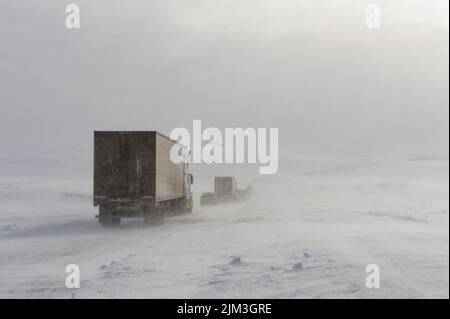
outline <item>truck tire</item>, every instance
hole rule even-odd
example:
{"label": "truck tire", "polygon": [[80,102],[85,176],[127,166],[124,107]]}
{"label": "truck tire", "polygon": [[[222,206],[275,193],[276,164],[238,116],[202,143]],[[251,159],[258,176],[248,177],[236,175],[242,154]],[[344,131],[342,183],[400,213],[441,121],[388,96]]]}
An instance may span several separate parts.
{"label": "truck tire", "polygon": [[119,226],[121,221],[121,218],[117,216],[112,215],[108,210],[106,206],[100,205],[99,210],[99,217],[98,215],[99,224],[103,226]]}
{"label": "truck tire", "polygon": [[185,214],[186,212],[186,199],[184,198],[180,198],[176,200],[176,213],[179,214]]}
{"label": "truck tire", "polygon": [[99,216],[99,221],[100,225],[105,226],[119,226],[121,221],[121,219],[120,217],[110,216]]}
{"label": "truck tire", "polygon": [[156,207],[149,205],[148,206],[144,206],[144,214],[143,212],[144,217],[144,221],[147,225],[154,226],[159,226],[163,224],[164,222],[164,212],[163,208],[159,205]]}
{"label": "truck tire", "polygon": [[188,214],[192,213],[192,207],[190,208],[187,207],[187,200],[185,196],[184,198],[177,199],[177,213],[180,214]]}

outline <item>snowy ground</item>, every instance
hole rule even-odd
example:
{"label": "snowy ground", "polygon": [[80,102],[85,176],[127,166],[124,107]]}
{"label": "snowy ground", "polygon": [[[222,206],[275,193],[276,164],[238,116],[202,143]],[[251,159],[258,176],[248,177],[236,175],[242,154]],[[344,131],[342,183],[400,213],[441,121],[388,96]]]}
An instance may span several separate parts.
{"label": "snowy ground", "polygon": [[[261,298],[392,298],[449,297],[449,237],[448,158],[415,156],[319,154],[282,152],[279,174],[265,177],[259,176],[252,179],[253,195],[248,201],[209,207],[196,207],[191,215],[168,217],[164,226],[153,228],[144,226],[140,220],[126,220],[120,228],[106,229],[100,227],[94,217],[96,209],[91,206],[91,189],[90,166],[67,175],[60,172],[69,165],[65,158],[50,164],[44,162],[23,163],[17,160],[0,159],[3,169],[0,176],[0,298],[111,298]],[[81,289],[65,289],[65,265],[76,263],[81,267]],[[368,290],[365,285],[365,266],[372,263],[379,264],[381,271],[381,288]],[[212,187],[212,169],[196,175],[196,195]],[[229,264],[233,256],[240,256],[242,263],[237,265]],[[235,175],[241,183],[251,179]],[[16,165],[36,168],[26,171]],[[294,269],[294,265],[301,262],[302,269]]]}

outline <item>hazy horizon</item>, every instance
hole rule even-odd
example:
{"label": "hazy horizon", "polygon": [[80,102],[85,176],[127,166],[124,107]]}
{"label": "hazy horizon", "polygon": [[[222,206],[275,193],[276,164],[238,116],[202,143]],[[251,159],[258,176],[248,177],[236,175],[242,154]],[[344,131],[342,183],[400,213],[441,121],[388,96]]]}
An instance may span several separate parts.
{"label": "hazy horizon", "polygon": [[1,107],[0,128],[2,155],[31,154],[63,149],[92,150],[92,130],[158,130],[167,134],[175,127],[192,128],[192,119],[201,119],[205,126],[224,127],[279,127],[280,148],[431,154],[448,154],[448,1],[376,1],[381,10],[381,29],[369,30],[365,25],[367,1],[313,1],[157,1],[76,1],[81,10],[81,28],[73,31],[65,28],[65,4],[54,0],[29,1],[21,0],[4,0],[0,5],[0,67]]}

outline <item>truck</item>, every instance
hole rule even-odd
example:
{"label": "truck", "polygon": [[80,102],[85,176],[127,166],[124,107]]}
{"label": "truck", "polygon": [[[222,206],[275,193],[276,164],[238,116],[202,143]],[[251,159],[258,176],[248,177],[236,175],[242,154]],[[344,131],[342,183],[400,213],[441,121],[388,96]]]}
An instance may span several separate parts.
{"label": "truck", "polygon": [[236,180],[234,177],[228,176],[220,176],[214,178],[214,192],[215,196],[217,199],[217,201],[226,201],[233,200],[237,199],[238,195]]}
{"label": "truck", "polygon": [[[99,208],[97,217],[99,222],[102,226],[109,226],[120,225],[121,218],[142,218],[149,225],[163,225],[165,213],[170,211],[176,213],[190,213],[193,207],[192,202],[191,184],[193,183],[193,177],[190,173],[187,158],[179,163],[172,161],[170,154],[172,148],[177,142],[156,131],[94,131],[94,170],[93,201],[94,206]],[[178,144],[179,148],[188,154],[185,146]]]}
{"label": "truck", "polygon": [[202,193],[200,197],[200,206],[211,205],[217,206],[217,199],[214,193],[208,192],[204,193]]}

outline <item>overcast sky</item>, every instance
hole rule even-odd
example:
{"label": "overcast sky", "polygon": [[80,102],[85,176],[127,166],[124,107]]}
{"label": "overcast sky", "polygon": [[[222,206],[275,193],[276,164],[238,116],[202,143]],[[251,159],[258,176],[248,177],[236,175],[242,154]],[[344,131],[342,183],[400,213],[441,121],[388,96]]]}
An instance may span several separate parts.
{"label": "overcast sky", "polygon": [[[241,0],[88,0],[1,0],[0,5],[0,141],[2,155],[64,148],[91,151],[93,130],[159,130],[168,134],[172,128],[180,126],[190,128],[194,119],[201,119],[205,126],[228,127],[279,127],[280,148],[335,149],[368,152],[447,153],[449,124],[448,65],[448,0],[361,1]],[[65,4],[79,3],[81,11],[81,29],[68,31],[65,26]],[[367,3],[379,4],[381,11],[381,29],[370,30],[365,25]]]}

